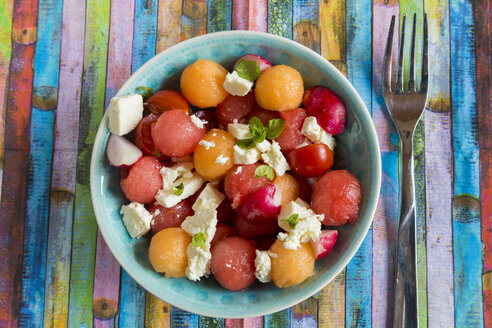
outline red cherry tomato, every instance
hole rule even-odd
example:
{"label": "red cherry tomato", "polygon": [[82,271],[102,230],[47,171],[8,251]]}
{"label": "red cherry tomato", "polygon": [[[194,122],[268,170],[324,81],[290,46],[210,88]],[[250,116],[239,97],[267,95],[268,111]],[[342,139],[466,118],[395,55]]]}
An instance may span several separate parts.
{"label": "red cherry tomato", "polygon": [[179,92],[174,90],[160,90],[147,99],[146,103],[146,107],[150,112],[159,114],[165,111],[176,109],[180,109],[188,114],[190,113],[189,104],[185,97]]}
{"label": "red cherry tomato", "polygon": [[287,157],[289,164],[296,174],[305,177],[317,177],[323,174],[333,166],[333,153],[329,148],[329,147],[323,144],[313,144],[298,148],[289,153]]}
{"label": "red cherry tomato", "polygon": [[146,155],[151,155],[156,157],[162,160],[168,160],[168,157],[160,153],[156,146],[155,146],[151,136],[151,131],[152,125],[156,122],[159,117],[158,114],[151,113],[143,118],[136,127],[135,132],[135,143],[138,148]]}

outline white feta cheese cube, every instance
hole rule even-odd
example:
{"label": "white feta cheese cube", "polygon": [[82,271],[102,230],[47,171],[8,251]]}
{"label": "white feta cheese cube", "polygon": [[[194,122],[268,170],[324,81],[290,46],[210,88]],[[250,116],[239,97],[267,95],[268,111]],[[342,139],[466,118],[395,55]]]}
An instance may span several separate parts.
{"label": "white feta cheese cube", "polygon": [[264,153],[270,150],[272,146],[272,144],[266,139],[260,143],[256,144],[256,148],[262,153]]}
{"label": "white feta cheese cube", "polygon": [[252,164],[257,162],[260,158],[260,154],[259,150],[254,147],[253,148],[243,149],[238,146],[239,145],[234,145],[233,150],[234,148],[234,163],[237,164]]}
{"label": "white feta cheese cube", "polygon": [[284,175],[286,171],[290,169],[290,167],[282,153],[279,144],[273,140],[271,148],[264,153],[261,154],[261,158],[262,158],[264,162],[271,166],[279,176]]}
{"label": "white feta cheese cube", "polygon": [[[171,207],[179,203],[180,201],[189,197],[199,190],[205,181],[198,173],[192,173],[192,177],[187,177],[177,178],[171,186],[167,186],[157,192],[155,198],[158,203],[167,208]],[[183,185],[183,191],[181,195],[176,195],[173,190],[173,186],[178,186],[182,183]]]}
{"label": "white feta cheese cube", "polygon": [[305,118],[301,131],[301,133],[314,143],[321,143],[326,145],[330,148],[333,152],[335,147],[336,142],[332,135],[326,132],[317,122],[316,118],[312,116]]}
{"label": "white feta cheese cube", "polygon": [[194,215],[186,218],[181,225],[182,229],[192,236],[198,233],[203,233],[206,239],[206,243],[211,242],[215,234],[217,222],[217,211],[210,206],[203,206],[197,208]]}
{"label": "white feta cheese cube", "polygon": [[204,146],[206,150],[208,150],[213,147],[215,147],[215,143],[213,142],[208,141],[204,140],[202,140],[197,144]]}
{"label": "white feta cheese cube", "polygon": [[211,183],[208,183],[202,191],[191,208],[195,211],[198,211],[201,207],[205,207],[207,206],[215,210],[225,198],[225,196],[215,188],[213,187]]}
{"label": "white feta cheese cube", "polygon": [[220,155],[216,158],[215,163],[223,165],[229,160],[229,157],[223,156],[223,154]]}
{"label": "white feta cheese cube", "polygon": [[230,134],[236,139],[240,140],[249,139],[253,137],[249,130],[249,125],[245,124],[237,123],[231,123],[233,124],[228,124],[227,129],[229,134]]}
{"label": "white feta cheese cube", "polygon": [[271,281],[271,261],[270,257],[276,257],[276,254],[269,251],[264,251],[256,250],[255,267],[255,275],[257,279],[261,282],[266,283]]}
{"label": "white feta cheese cube", "polygon": [[132,238],[139,238],[144,235],[150,231],[150,224],[152,219],[152,215],[148,212],[142,204],[135,202],[131,202],[130,204],[121,206],[120,212],[123,216],[123,221],[126,228],[128,232]]}
{"label": "white feta cheese cube", "polygon": [[243,78],[238,75],[237,71],[233,71],[232,73],[228,73],[223,84],[225,90],[232,95],[237,96],[245,96],[251,89],[253,85],[253,82]]}
{"label": "white feta cheese cube", "polygon": [[182,162],[172,166],[171,169],[173,169],[178,172],[178,177],[190,178],[193,177],[193,173],[192,171],[194,167],[194,163],[192,162]]}
{"label": "white feta cheese cube", "polygon": [[136,128],[143,116],[143,99],[141,95],[137,94],[129,94],[131,95],[113,97],[108,108],[109,129],[111,132],[120,136],[127,134]]}
{"label": "white feta cheese cube", "polygon": [[211,254],[210,249],[210,244],[206,244],[202,247],[195,247],[190,243],[187,248],[188,263],[187,267],[185,271],[187,278],[193,281],[198,281],[202,276],[208,277],[210,273]]}
{"label": "white feta cheese cube", "polygon": [[203,129],[204,125],[204,124],[209,123],[205,121],[205,122],[203,121],[195,115],[191,115],[190,118],[193,124],[199,129]]}

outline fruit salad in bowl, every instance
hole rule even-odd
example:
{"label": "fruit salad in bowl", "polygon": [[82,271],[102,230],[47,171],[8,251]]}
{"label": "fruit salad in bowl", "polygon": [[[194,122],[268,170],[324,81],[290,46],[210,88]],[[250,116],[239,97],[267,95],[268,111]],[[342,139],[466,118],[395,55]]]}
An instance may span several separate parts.
{"label": "fruit salad in bowl", "polygon": [[243,317],[270,313],[295,304],[323,287],[346,265],[359,246],[371,222],[379,190],[380,168],[378,148],[373,126],[363,104],[355,91],[334,67],[307,49],[288,40],[260,33],[244,32],[219,33],[185,42],[157,56],[135,73],[111,101],[98,132],[91,165],[91,188],[97,220],[105,241],[125,270],[150,292],[176,306],[200,314],[223,317]]}

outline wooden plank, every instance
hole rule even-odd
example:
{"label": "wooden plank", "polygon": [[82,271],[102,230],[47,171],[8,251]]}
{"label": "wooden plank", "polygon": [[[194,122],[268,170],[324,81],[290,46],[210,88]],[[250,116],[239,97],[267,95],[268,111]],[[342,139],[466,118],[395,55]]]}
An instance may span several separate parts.
{"label": "wooden plank", "polygon": [[58,87],[58,76],[60,45],[60,37],[62,16],[62,0],[40,0],[39,5],[38,17],[39,21],[46,22],[38,27],[37,39],[35,49],[30,137],[29,165],[27,183],[27,196],[24,235],[24,248],[22,274],[21,305],[20,309],[19,322],[20,326],[42,326],[45,289],[46,243],[48,232],[49,189],[50,185],[53,139],[53,130]]}
{"label": "wooden plank", "polygon": [[136,283],[134,279],[129,276],[123,268],[121,272],[120,306],[119,319],[119,327],[123,328],[144,327],[145,321],[145,292],[141,286]]}
{"label": "wooden plank", "polygon": [[[397,224],[399,216],[398,183],[398,136],[385,106],[381,86],[381,74],[385,45],[392,14],[398,17],[399,9],[397,0],[392,1],[376,0],[373,5],[372,38],[373,42],[372,105],[372,114],[379,140],[382,159],[382,173],[380,198],[373,223],[373,246],[372,301],[372,326],[378,327],[391,325],[393,318],[394,282],[397,233]],[[397,33],[395,33],[393,53],[397,52],[398,40]],[[398,23],[396,28],[398,32]]]}
{"label": "wooden plank", "polygon": [[290,39],[292,39],[293,23],[292,25],[293,5],[292,0],[272,0],[268,2],[268,14],[267,18],[268,24],[268,33],[270,33]]}
{"label": "wooden plank", "polygon": [[454,160],[453,238],[454,258],[455,318],[457,327],[483,327],[482,270],[482,259],[477,255],[482,253],[480,215],[480,186],[479,153],[477,133],[476,74],[474,24],[472,2],[464,0],[452,0],[450,4],[450,41],[451,67],[452,121]]}
{"label": "wooden plank", "polygon": [[492,140],[490,137],[492,134],[492,122],[490,119],[490,100],[492,99],[490,85],[491,72],[490,61],[490,19],[492,7],[490,5],[490,1],[477,1],[474,5],[476,60],[477,82],[477,100],[478,122],[480,157],[480,194],[482,225],[482,241],[484,245],[483,274],[482,281],[484,309],[484,326],[488,327],[492,326],[492,154]]}
{"label": "wooden plank", "polygon": [[224,320],[225,326],[227,328],[243,328],[243,319],[226,319]]}
{"label": "wooden plank", "polygon": [[264,328],[271,328],[290,327],[291,325],[292,312],[292,308],[290,308],[264,316]]}
{"label": "wooden plank", "polygon": [[250,14],[249,10],[251,7],[250,1],[238,0],[232,0],[232,8],[231,13],[232,17],[231,28],[234,30],[247,30],[249,22]]}
{"label": "wooden plank", "polygon": [[206,34],[207,30],[207,0],[183,0],[182,13],[181,36],[181,40],[186,40],[193,37]]}
{"label": "wooden plank", "polygon": [[61,326],[66,326],[68,321],[68,305],[70,266],[71,236],[73,217],[75,186],[77,155],[80,98],[85,27],[85,3],[75,0],[64,0],[60,56],[58,105],[56,115],[54,149],[50,198],[49,225],[47,243],[45,290],[44,327]]}
{"label": "wooden plank", "polygon": [[[372,11],[371,2],[368,1],[364,2],[353,0],[347,0],[346,6],[347,42],[347,72],[348,78],[362,98],[368,109],[371,113],[371,97],[372,87],[371,80],[372,40],[371,35]],[[372,295],[371,291],[372,277],[372,228],[368,232],[364,241],[352,260],[347,266],[346,277],[346,308],[345,312],[346,320],[346,327],[371,327],[371,314]]]}
{"label": "wooden plank", "polygon": [[[346,50],[346,5],[345,0],[338,0],[334,1],[326,1],[320,2],[320,17],[321,39],[321,55],[333,64],[345,75],[347,75]],[[341,327],[345,325],[346,285],[346,269],[344,269],[334,280],[319,292],[319,307],[318,311],[319,323],[320,327]]]}
{"label": "wooden plank", "polygon": [[92,317],[95,258],[96,246],[97,226],[93,211],[90,193],[89,171],[91,152],[97,130],[103,113],[107,54],[108,46],[109,24],[110,2],[89,0],[86,4],[86,19],[83,76],[81,92],[81,100],[79,122],[79,142],[78,151],[73,230],[72,239],[71,268],[69,302],[69,326],[81,325],[92,326]]}
{"label": "wooden plank", "polygon": [[171,313],[171,327],[175,327],[198,328],[199,315],[195,314],[173,307]]}
{"label": "wooden plank", "polygon": [[35,45],[37,16],[37,1],[15,1],[12,17],[12,35],[11,64],[9,70],[8,94],[5,115],[5,149],[0,221],[0,287],[0,327],[18,327],[20,306],[21,278],[26,192],[26,184],[28,168],[29,138],[29,130],[31,110],[31,97],[33,73],[32,66]]}
{"label": "wooden plank", "polygon": [[157,37],[156,42],[156,54],[179,42],[181,35],[182,0],[159,0],[158,7]]}
{"label": "wooden plank", "polygon": [[249,0],[249,7],[248,28],[246,29],[250,30],[263,32],[267,32],[268,25],[267,23],[268,9],[268,5],[267,0]]}
{"label": "wooden plank", "polygon": [[150,293],[146,292],[145,295],[145,327],[160,328],[166,328],[170,327],[170,318],[171,306],[167,303],[161,300]]}
{"label": "wooden plank", "polygon": [[216,32],[230,30],[231,28],[231,22],[232,0],[208,0],[207,21],[207,33],[211,33]]}
{"label": "wooden plank", "polygon": [[259,328],[264,326],[263,317],[251,317],[249,318],[244,318],[243,321],[243,328]]}
{"label": "wooden plank", "polygon": [[[427,0],[424,5],[428,16],[429,34],[429,91],[427,109],[425,113],[425,140],[426,194],[427,230],[426,234],[427,264],[427,280],[432,283],[427,283],[427,326],[432,327],[439,325],[454,327],[453,263],[452,238],[452,170],[451,126],[450,101],[449,19],[449,1],[437,0]],[[421,326],[423,320],[420,315]]]}
{"label": "wooden plank", "polygon": [[[11,40],[12,27],[13,0],[5,0],[0,2],[0,136],[4,136],[5,128],[5,115],[8,85],[7,85],[12,49],[12,38]],[[0,186],[3,180],[3,172],[4,166],[3,162],[4,156],[4,138],[0,138]],[[1,199],[1,187],[0,189],[0,201]]]}

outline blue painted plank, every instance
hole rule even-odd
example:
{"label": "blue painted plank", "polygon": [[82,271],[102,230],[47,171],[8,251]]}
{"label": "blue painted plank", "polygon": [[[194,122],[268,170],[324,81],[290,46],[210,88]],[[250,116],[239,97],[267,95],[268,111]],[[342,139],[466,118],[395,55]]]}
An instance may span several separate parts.
{"label": "blue painted plank", "polygon": [[460,0],[451,0],[450,5],[450,27],[452,109],[454,162],[453,234],[455,301],[455,317],[456,327],[483,327],[482,273],[480,212],[476,202],[480,196],[479,157],[476,97],[476,71],[474,21],[472,1]]}
{"label": "blue painted plank", "polygon": [[232,9],[232,0],[208,0],[207,21],[207,33],[229,30],[231,29]]}
{"label": "blue painted plank", "polygon": [[199,324],[199,316],[196,314],[191,313],[177,308],[176,307],[172,307],[171,314],[171,327],[194,328],[198,328]]}
{"label": "blue painted plank", "polygon": [[317,25],[319,24],[319,1],[315,0],[293,0],[293,12],[292,17],[294,24],[303,21],[307,21],[313,23]]}
{"label": "blue painted plank", "polygon": [[292,309],[293,308],[289,308],[282,311],[277,312],[269,315],[264,316],[264,328],[274,328],[287,327],[291,327]]}
{"label": "blue painted plank", "polygon": [[120,300],[119,323],[119,327],[123,328],[144,327],[145,317],[145,292],[141,286],[136,283],[134,279],[129,276],[124,269],[122,269],[121,280]]}
{"label": "blue painted plank", "polygon": [[62,0],[40,0],[38,7],[38,20],[44,23],[38,25],[34,64],[33,89],[33,105],[40,105],[43,110],[33,107],[31,117],[29,167],[27,183],[27,194],[24,236],[24,248],[22,272],[22,282],[19,326],[42,327],[43,323],[45,275],[48,226],[49,194],[53,144],[54,108],[51,104],[56,105],[56,94],[58,87],[60,44],[62,13]]}
{"label": "blue painted plank", "polygon": [[[372,99],[371,100],[372,88],[371,78],[372,58],[372,39],[371,35],[372,13],[371,1],[346,0],[347,47],[347,72],[348,78],[362,98],[369,111],[371,111]],[[364,241],[352,260],[347,266],[346,277],[346,327],[365,327],[370,328],[372,325],[371,317],[372,293],[372,227],[368,232]]]}

